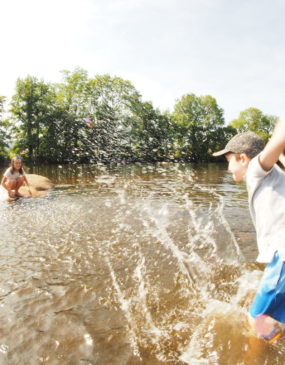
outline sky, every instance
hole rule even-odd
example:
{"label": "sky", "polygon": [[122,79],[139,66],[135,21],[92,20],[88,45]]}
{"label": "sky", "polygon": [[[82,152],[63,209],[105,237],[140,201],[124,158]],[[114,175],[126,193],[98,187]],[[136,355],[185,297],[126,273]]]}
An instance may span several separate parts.
{"label": "sky", "polygon": [[141,94],[144,101],[151,101],[156,109],[172,111],[175,104],[183,95],[193,93],[198,96],[211,95],[222,109],[227,123],[238,117],[240,112],[250,107],[256,107],[267,115],[282,116],[285,111],[285,0],[24,0],[0,0],[1,63],[0,72],[0,94],[9,98],[15,92],[16,80],[30,75],[46,82],[56,83],[62,80],[62,70],[72,71],[79,67],[87,71],[90,78],[98,74],[109,74],[130,81]]}

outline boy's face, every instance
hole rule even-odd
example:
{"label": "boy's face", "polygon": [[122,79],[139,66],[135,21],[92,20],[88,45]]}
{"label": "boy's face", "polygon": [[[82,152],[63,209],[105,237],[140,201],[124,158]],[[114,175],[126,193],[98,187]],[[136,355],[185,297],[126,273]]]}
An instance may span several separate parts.
{"label": "boy's face", "polygon": [[232,174],[234,181],[238,182],[242,181],[246,173],[248,165],[251,159],[244,154],[239,155],[234,153],[229,153],[225,155],[225,156],[228,162],[228,169]]}

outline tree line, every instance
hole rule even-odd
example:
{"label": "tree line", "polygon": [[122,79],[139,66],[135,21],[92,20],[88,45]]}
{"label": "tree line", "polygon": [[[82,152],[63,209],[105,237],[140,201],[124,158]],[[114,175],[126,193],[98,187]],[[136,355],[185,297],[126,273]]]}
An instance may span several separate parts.
{"label": "tree line", "polygon": [[212,152],[223,148],[228,139],[242,130],[252,130],[263,136],[265,140],[269,138],[277,117],[264,115],[258,108],[250,108],[240,113],[239,117],[228,125],[225,124],[223,109],[219,107],[215,98],[209,95],[199,96],[192,93],[182,96],[176,103],[172,112],[167,111],[163,112],[153,107],[152,103],[143,101],[141,95],[130,82],[107,74],[89,78],[85,70],[78,68],[73,71],[63,71],[62,83],[48,83],[31,76],[17,80],[15,92],[8,106],[5,105],[5,96],[0,97],[0,158],[3,163],[9,156],[17,154],[22,156],[26,162],[35,164],[46,163],[116,163],[170,161],[203,162],[212,160]]}

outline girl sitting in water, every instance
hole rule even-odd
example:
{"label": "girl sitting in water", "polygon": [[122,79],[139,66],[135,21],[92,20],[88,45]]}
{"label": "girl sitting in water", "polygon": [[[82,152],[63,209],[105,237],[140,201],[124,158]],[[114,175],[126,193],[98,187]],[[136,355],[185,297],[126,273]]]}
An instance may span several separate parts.
{"label": "girl sitting in water", "polygon": [[23,163],[21,158],[16,156],[12,158],[11,162],[11,166],[6,170],[2,179],[1,184],[8,192],[9,197],[12,198],[19,197],[23,197],[23,195],[19,193],[19,189],[24,183],[28,186],[30,195],[31,195],[31,191],[30,190],[28,181],[25,175],[25,173],[23,169]]}

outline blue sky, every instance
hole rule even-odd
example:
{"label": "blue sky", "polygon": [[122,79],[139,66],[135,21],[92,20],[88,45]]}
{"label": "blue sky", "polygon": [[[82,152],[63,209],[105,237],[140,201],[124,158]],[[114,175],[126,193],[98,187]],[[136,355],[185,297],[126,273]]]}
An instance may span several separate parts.
{"label": "blue sky", "polygon": [[219,106],[223,108],[227,123],[237,117],[239,112],[250,107],[257,107],[267,114],[281,116],[285,110],[285,21],[285,1],[281,0],[24,0],[10,0],[0,2],[1,59],[0,78],[0,94],[9,97],[13,94],[17,78],[22,78],[31,75],[48,82],[57,82],[61,80],[61,69],[74,70],[77,66],[87,70],[90,77],[99,74],[107,73],[130,81],[142,95],[143,100],[151,101],[153,105],[163,111],[167,109],[171,111],[176,101],[184,94],[191,93],[198,95],[209,94],[216,98]]}

